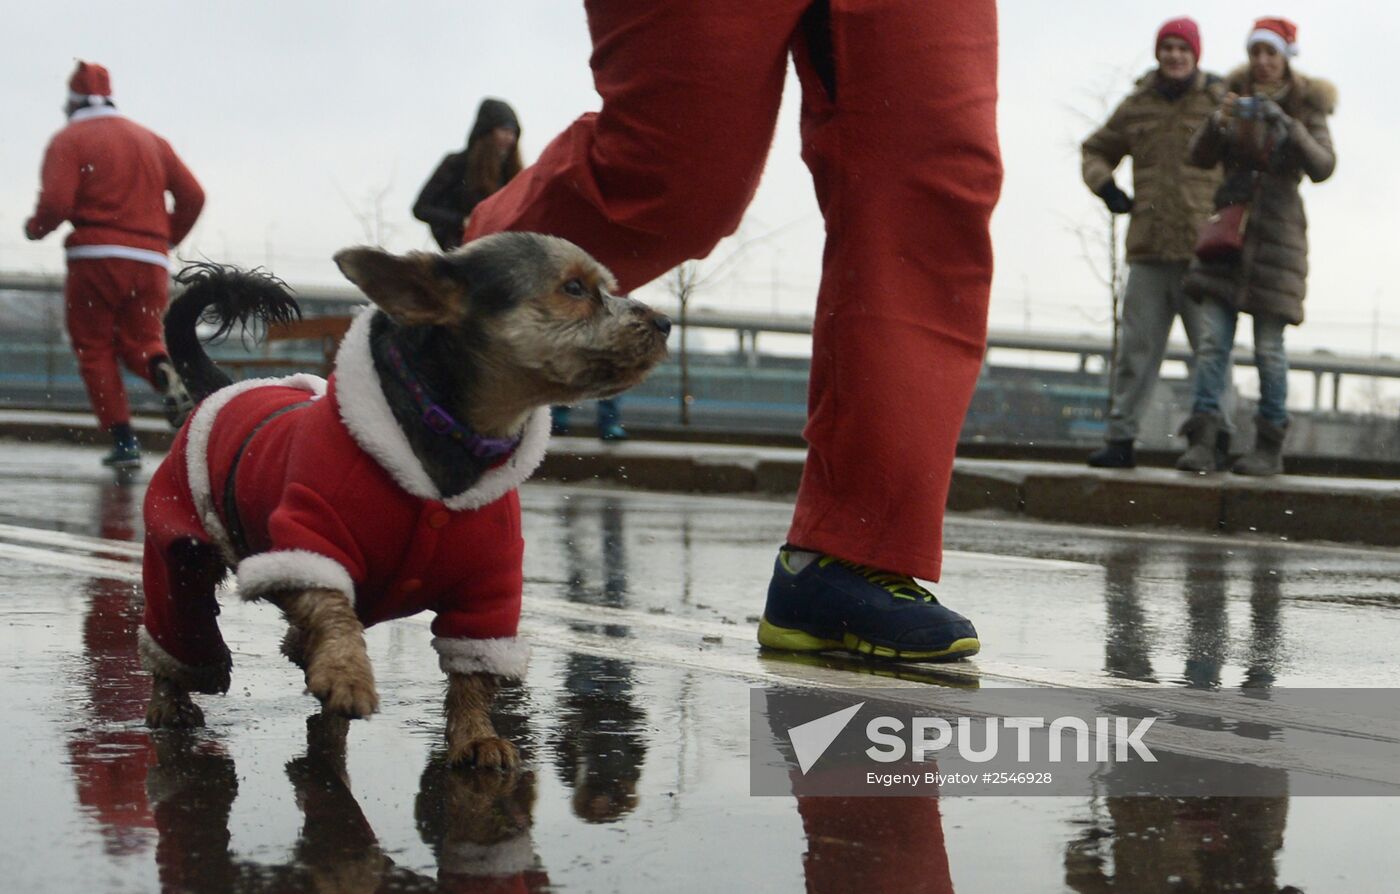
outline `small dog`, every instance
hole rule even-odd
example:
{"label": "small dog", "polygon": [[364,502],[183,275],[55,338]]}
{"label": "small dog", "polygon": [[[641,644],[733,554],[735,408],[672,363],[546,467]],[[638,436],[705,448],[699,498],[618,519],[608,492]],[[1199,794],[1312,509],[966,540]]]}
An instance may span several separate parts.
{"label": "small dog", "polygon": [[337,253],[339,269],[377,305],[358,316],[341,345],[330,382],[306,375],[234,383],[206,355],[195,329],[200,320],[218,323],[220,336],[237,324],[284,322],[300,313],[279,279],[215,265],[193,265],[177,278],[188,288],[172,304],[164,322],[169,353],[198,406],[153,477],[145,499],[144,624],[140,633],[142,661],[154,680],[146,721],[152,727],[198,727],[204,718],[189,694],[227,692],[232,661],[218,629],[215,588],[234,568],[243,599],[265,598],[281,608],[290,624],[281,650],[304,670],[308,688],[331,714],[362,718],[378,710],[378,698],[363,638],[364,626],[428,609],[436,612],[433,643],[448,678],[446,732],[450,762],[509,768],[518,762],[514,747],[495,733],[488,713],[500,680],[522,677],[529,651],[516,635],[523,578],[518,486],[542,459],[549,429],[548,405],[617,394],[640,381],[665,356],[670,320],[641,303],[618,295],[612,275],[580,248],[561,239],[529,233],[503,233],[477,240],[447,255],[416,253],[400,256],[364,246]]}

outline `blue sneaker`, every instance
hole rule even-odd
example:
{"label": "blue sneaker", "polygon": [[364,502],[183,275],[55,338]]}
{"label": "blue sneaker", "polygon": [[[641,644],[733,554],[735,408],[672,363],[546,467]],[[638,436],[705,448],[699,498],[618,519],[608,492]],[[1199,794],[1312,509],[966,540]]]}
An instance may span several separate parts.
{"label": "blue sneaker", "polygon": [[797,571],[793,564],[793,550],[780,549],[758,633],[759,643],[766,648],[807,652],[837,650],[885,659],[908,661],[956,660],[977,654],[981,646],[971,621],[939,604],[933,594],[906,575],[889,573],[822,554]]}
{"label": "blue sneaker", "polygon": [[135,438],[118,440],[112,449],[102,460],[102,464],[117,469],[127,469],[139,467],[141,463],[139,444]]}

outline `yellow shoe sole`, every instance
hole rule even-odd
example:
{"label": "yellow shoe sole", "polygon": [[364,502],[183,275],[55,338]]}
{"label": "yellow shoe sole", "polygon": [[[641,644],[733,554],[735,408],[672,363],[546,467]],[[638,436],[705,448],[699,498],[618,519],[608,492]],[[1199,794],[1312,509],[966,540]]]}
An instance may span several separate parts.
{"label": "yellow shoe sole", "polygon": [[761,646],[778,650],[804,652],[845,651],[887,660],[920,661],[956,660],[973,656],[980,651],[980,641],[976,638],[964,638],[956,640],[944,649],[931,651],[902,651],[868,642],[851,633],[846,633],[841,640],[823,639],[796,629],[783,628],[772,624],[765,617],[760,620],[758,631],[758,640]]}

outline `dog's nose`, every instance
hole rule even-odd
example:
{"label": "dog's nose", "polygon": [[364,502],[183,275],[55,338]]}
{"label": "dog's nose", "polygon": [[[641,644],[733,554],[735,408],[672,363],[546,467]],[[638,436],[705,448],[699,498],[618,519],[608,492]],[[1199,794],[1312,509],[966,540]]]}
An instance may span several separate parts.
{"label": "dog's nose", "polygon": [[670,319],[664,315],[660,314],[655,314],[652,318],[652,323],[663,336],[668,336],[672,326]]}

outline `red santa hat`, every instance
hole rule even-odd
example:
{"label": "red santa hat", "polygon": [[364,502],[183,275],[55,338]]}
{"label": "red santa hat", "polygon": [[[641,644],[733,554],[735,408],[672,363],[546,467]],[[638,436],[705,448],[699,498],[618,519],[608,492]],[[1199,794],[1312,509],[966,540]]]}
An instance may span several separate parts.
{"label": "red santa hat", "polygon": [[101,65],[80,60],[70,78],[69,85],[70,100],[92,104],[98,104],[112,95],[110,75],[107,69]]}
{"label": "red santa hat", "polygon": [[1299,52],[1297,44],[1297,26],[1289,20],[1279,17],[1267,17],[1256,20],[1246,43],[1247,50],[1257,43],[1264,43],[1274,47],[1278,52],[1288,57],[1296,56]]}
{"label": "red santa hat", "polygon": [[1160,48],[1163,41],[1169,37],[1176,37],[1186,42],[1192,51],[1197,62],[1201,59],[1201,39],[1198,25],[1194,20],[1188,17],[1180,17],[1169,20],[1162,25],[1157,34],[1154,46],[1154,51]]}

